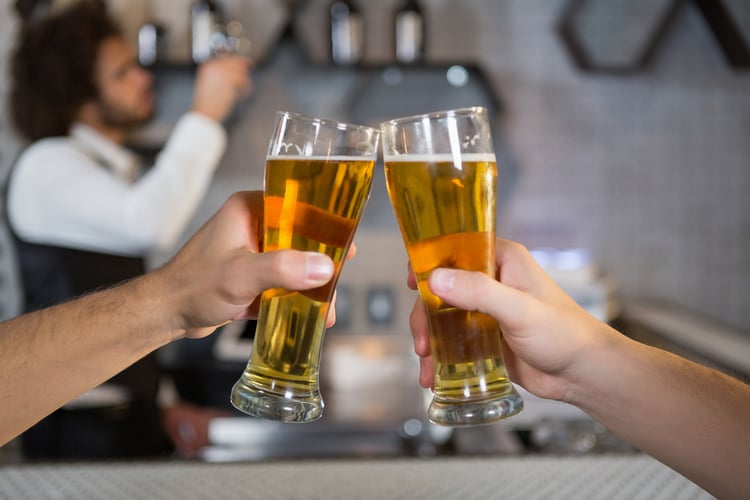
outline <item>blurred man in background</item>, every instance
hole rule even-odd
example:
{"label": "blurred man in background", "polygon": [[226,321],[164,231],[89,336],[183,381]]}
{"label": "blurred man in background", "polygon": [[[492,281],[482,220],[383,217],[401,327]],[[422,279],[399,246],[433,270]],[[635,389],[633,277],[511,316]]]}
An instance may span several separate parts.
{"label": "blurred man in background", "polygon": [[[12,62],[10,105],[14,125],[32,143],[16,161],[8,181],[7,205],[9,224],[16,244],[24,293],[24,312],[31,311],[65,301],[80,294],[145,273],[144,258],[153,252],[173,249],[202,201],[225,149],[227,138],[221,122],[231,111],[237,99],[250,93],[249,60],[238,56],[224,56],[210,60],[197,69],[192,106],[180,119],[152,167],[144,170],[137,155],[123,146],[132,132],[152,118],[155,108],[151,74],[139,66],[135,53],[101,0],[78,0],[40,14],[35,2],[20,0],[15,6],[24,23]],[[166,435],[183,454],[192,454],[206,442],[207,425],[214,412],[182,403],[159,409],[157,402],[159,370],[153,353],[90,393],[51,415],[24,435],[24,453],[30,459],[120,457],[159,455],[168,450]]]}

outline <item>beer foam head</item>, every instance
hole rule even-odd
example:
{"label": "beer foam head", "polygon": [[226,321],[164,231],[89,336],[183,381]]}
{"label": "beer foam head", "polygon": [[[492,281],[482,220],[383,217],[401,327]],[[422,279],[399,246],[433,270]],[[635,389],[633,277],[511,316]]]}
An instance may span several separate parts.
{"label": "beer foam head", "polygon": [[270,155],[265,159],[268,161],[274,160],[289,161],[297,161],[301,162],[310,161],[315,161],[336,163],[345,162],[359,162],[374,161],[375,158],[368,156],[357,156],[335,155],[330,156],[320,155],[305,156],[293,155]]}
{"label": "beer foam head", "polygon": [[494,153],[467,153],[455,155],[447,154],[413,154],[390,155],[384,156],[384,162],[389,163],[453,163],[453,161],[479,163],[496,163],[496,158]]}

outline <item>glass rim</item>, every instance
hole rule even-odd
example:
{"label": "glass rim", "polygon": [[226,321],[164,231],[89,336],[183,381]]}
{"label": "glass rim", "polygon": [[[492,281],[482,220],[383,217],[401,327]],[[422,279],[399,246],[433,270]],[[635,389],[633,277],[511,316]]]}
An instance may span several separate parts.
{"label": "glass rim", "polygon": [[363,132],[372,131],[379,134],[379,129],[375,127],[341,121],[333,119],[323,118],[316,117],[295,112],[283,111],[277,111],[276,114],[277,118],[282,117],[282,116],[312,123],[316,123],[335,128],[339,130],[354,130]]}
{"label": "glass rim", "polygon": [[487,109],[482,106],[472,106],[446,110],[436,111],[432,112],[396,118],[382,122],[379,127],[392,126],[421,121],[425,119],[441,119],[445,118],[466,116],[471,114],[482,113],[487,114]]}

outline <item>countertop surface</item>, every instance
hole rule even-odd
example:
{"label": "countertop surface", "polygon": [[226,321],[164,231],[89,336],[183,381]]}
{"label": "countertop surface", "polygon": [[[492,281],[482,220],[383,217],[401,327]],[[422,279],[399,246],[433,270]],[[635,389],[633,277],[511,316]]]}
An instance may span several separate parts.
{"label": "countertop surface", "polygon": [[7,499],[211,499],[258,498],[269,499],[350,499],[354,498],[415,499],[568,499],[704,499],[713,498],[696,485],[654,459],[642,454],[617,455],[496,457],[469,458],[309,460],[211,464],[196,462],[148,462],[77,464],[13,465],[0,467],[0,498]]}

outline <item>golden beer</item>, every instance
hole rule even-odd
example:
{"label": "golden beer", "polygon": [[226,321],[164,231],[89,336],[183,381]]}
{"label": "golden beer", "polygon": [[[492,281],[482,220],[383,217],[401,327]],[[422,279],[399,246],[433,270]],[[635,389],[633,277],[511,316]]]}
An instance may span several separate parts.
{"label": "golden beer", "polygon": [[[251,359],[237,385],[247,387],[256,393],[311,403],[304,410],[312,413],[301,415],[264,415],[261,407],[261,416],[292,421],[306,421],[319,417],[322,407],[318,386],[318,368],[326,320],[335,287],[349,247],[369,196],[374,172],[374,160],[357,157],[337,157],[325,158],[280,156],[267,159],[264,201],[264,250],[293,249],[325,253],[333,260],[335,267],[334,278],[324,286],[306,291],[271,289],[263,293]],[[254,404],[264,405],[262,398]]]}
{"label": "golden beer", "polygon": [[478,271],[494,276],[495,230],[495,201],[497,181],[497,170],[494,154],[462,154],[458,162],[450,155],[434,155],[426,156],[400,155],[385,158],[385,171],[388,193],[405,242],[407,253],[418,283],[419,292],[425,304],[429,318],[431,348],[435,372],[435,392],[433,405],[485,401],[513,392],[503,361],[501,336],[497,322],[486,314],[459,309],[444,303],[429,290],[427,279],[434,269],[440,267]]}

